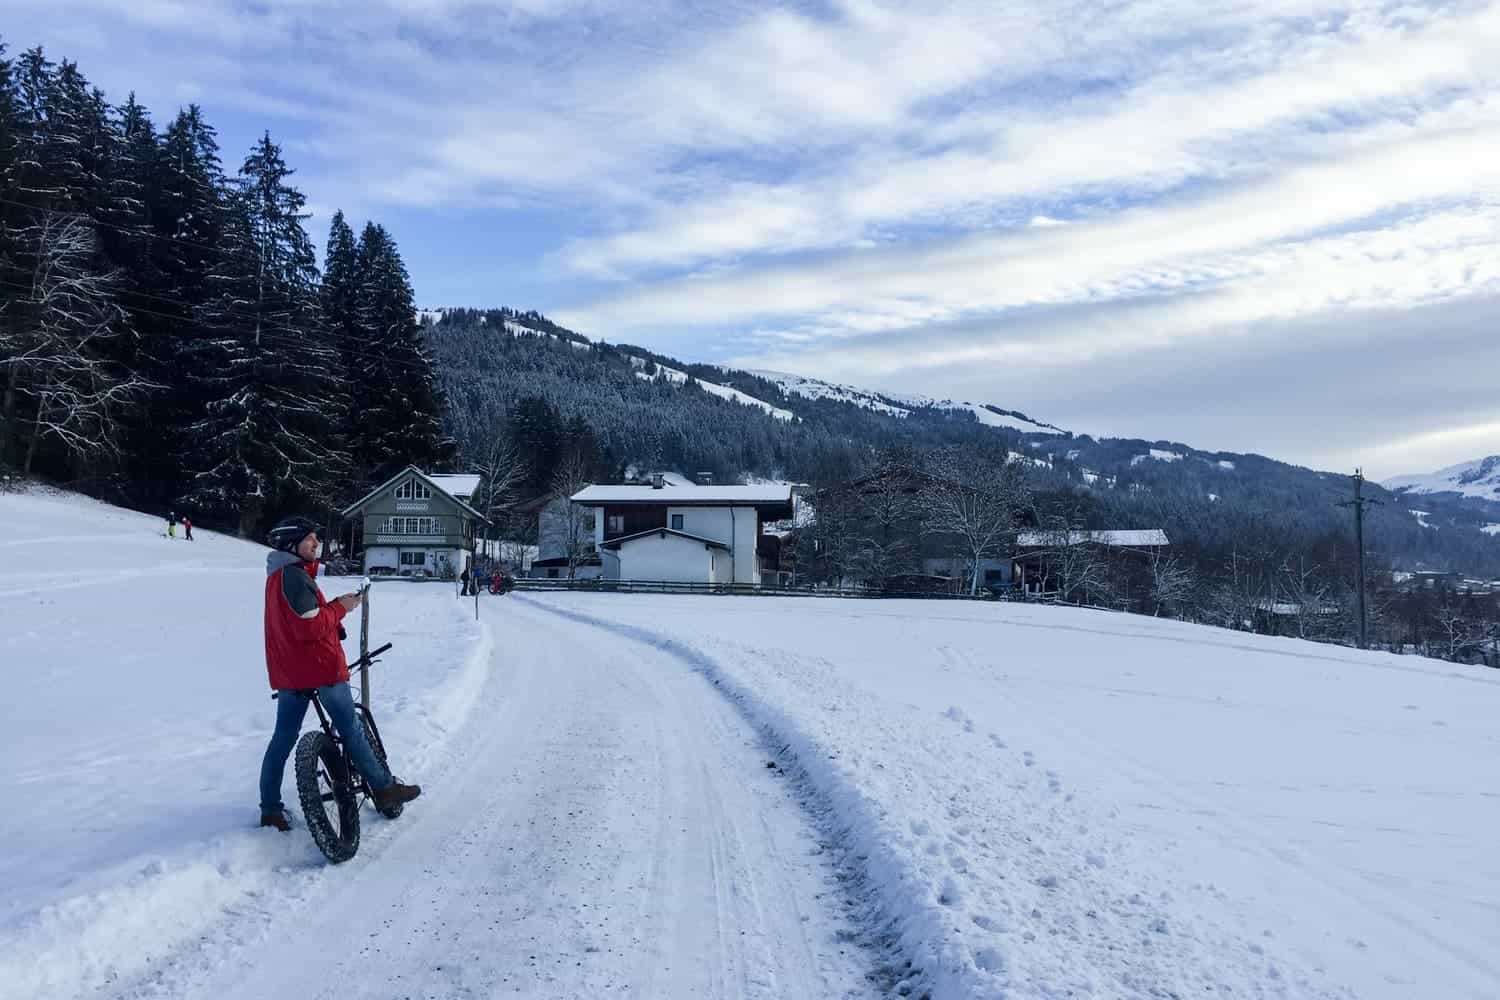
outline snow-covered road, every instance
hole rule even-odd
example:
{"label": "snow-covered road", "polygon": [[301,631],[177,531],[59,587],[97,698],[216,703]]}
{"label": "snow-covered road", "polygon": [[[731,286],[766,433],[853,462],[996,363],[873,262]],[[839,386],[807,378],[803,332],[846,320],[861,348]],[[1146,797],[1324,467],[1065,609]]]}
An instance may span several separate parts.
{"label": "snow-covered road", "polygon": [[854,943],[835,872],[782,776],[772,768],[752,729],[702,677],[658,652],[517,604],[484,601],[485,614],[506,612],[487,683],[464,729],[449,740],[447,758],[423,774],[424,796],[353,862],[330,874],[297,909],[255,920],[265,933],[183,956],[137,996],[203,997],[544,997],[755,998],[868,996],[869,957]]}
{"label": "snow-covered road", "polygon": [[[659,650],[521,603],[485,597],[482,622],[443,584],[381,584],[371,599],[375,638],[397,643],[374,675],[375,704],[397,772],[424,785],[425,795],[394,823],[366,810],[360,855],[337,869],[324,864],[301,825],[289,837],[254,828],[254,776],[273,716],[259,650],[263,548],[201,531],[197,543],[169,542],[151,519],[74,497],[1,496],[0,511],[25,527],[0,575],[0,643],[8,695],[0,704],[0,838],[0,999],[86,997],[711,997],[869,997],[874,961],[850,915],[850,896],[796,792],[752,727],[698,671]],[[336,577],[322,583],[330,595],[350,586]],[[283,792],[295,802],[289,768]]]}
{"label": "snow-covered road", "polygon": [[398,773],[424,784],[425,795],[393,824],[368,811],[359,857],[331,868],[300,827],[289,836],[254,829],[255,772],[273,719],[261,655],[262,547],[201,531],[196,543],[167,541],[154,519],[73,497],[0,495],[0,516],[17,527],[0,570],[0,844],[0,1000],[100,997],[864,997],[895,994],[943,1000],[1221,996],[1264,1000],[1500,996],[1500,968],[1486,944],[1500,901],[1493,837],[1500,815],[1494,767],[1500,672],[1247,635],[1153,619],[1036,606],[604,594],[483,596],[480,614],[445,585],[384,583],[375,588],[372,638],[397,644],[375,673],[375,707]]}

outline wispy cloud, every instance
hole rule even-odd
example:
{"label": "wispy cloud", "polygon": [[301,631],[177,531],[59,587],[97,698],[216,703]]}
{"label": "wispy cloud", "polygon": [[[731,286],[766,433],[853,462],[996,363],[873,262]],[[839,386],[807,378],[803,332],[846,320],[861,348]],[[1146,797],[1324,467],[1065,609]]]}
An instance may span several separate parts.
{"label": "wispy cloud", "polygon": [[[71,57],[115,94],[132,86],[157,107],[193,99],[260,119],[288,141],[315,202],[441,217],[431,256],[455,231],[525,232],[544,293],[531,300],[590,332],[853,381],[906,379],[914,391],[963,374],[1021,393],[1010,372],[1114,372],[1173,351],[1187,368],[1221,343],[1274,327],[1314,339],[1354,319],[1474,304],[1460,315],[1481,323],[1500,275],[1500,5],[1488,0],[1133,0],[938,0],[925,4],[856,0],[780,4],[663,0],[620,5],[594,0],[307,0],[291,5],[248,5],[232,0],[83,0],[69,5],[15,0],[16,22]],[[404,239],[418,283],[446,289],[478,267],[423,266],[422,239]],[[1411,440],[1442,442],[1452,414],[1408,428]],[[488,284],[458,293],[477,303],[491,295]]]}

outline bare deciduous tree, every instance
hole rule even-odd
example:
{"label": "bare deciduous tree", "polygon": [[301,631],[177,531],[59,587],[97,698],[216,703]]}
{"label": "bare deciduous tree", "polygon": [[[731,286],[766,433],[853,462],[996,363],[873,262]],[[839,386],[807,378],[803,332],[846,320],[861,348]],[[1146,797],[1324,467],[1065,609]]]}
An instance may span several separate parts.
{"label": "bare deciduous tree", "polygon": [[1210,620],[1222,627],[1237,629],[1253,629],[1255,621],[1264,614],[1272,602],[1274,591],[1273,582],[1265,560],[1256,551],[1244,552],[1237,548],[1231,550],[1225,566],[1226,573],[1217,586],[1213,587],[1206,596]]}
{"label": "bare deciduous tree", "polygon": [[1099,601],[1110,594],[1109,567],[1104,547],[1092,532],[1081,529],[1064,516],[1056,516],[1040,533],[1046,547],[1041,554],[1046,589],[1052,589],[1062,600],[1070,602]]}
{"label": "bare deciduous tree", "polygon": [[1193,599],[1196,587],[1195,575],[1190,565],[1178,555],[1160,547],[1152,550],[1149,562],[1150,578],[1150,598],[1155,616],[1161,616],[1164,612],[1180,614],[1184,608]]}
{"label": "bare deciduous tree", "polygon": [[922,506],[918,501],[922,480],[918,475],[916,458],[908,449],[891,449],[881,454],[870,472],[851,487],[857,525],[853,547],[851,571],[875,586],[893,575],[911,571],[917,566]]}
{"label": "bare deciduous tree", "polygon": [[[481,457],[474,469],[480,476],[480,482],[472,498],[474,507],[490,521],[485,536],[487,541],[495,540],[497,526],[506,523],[512,510],[520,497],[520,490],[529,477],[529,468],[522,458],[510,430],[509,422],[501,419],[492,429]],[[495,555],[490,545],[485,545],[486,555]]]}
{"label": "bare deciduous tree", "polygon": [[984,560],[1003,554],[1014,535],[1019,515],[1031,502],[1025,465],[992,448],[978,446],[943,451],[929,459],[920,496],[925,513],[924,531],[949,538],[957,553],[962,556],[969,573],[969,594],[977,594]]}
{"label": "bare deciduous tree", "polygon": [[1331,628],[1337,628],[1336,614],[1338,609],[1334,599],[1336,591],[1319,564],[1309,562],[1305,556],[1299,554],[1295,558],[1288,556],[1279,567],[1277,586],[1277,600],[1295,624],[1297,636],[1301,638],[1323,638]]}
{"label": "bare deciduous tree", "polygon": [[818,567],[825,578],[842,587],[856,571],[860,546],[857,504],[847,487],[835,486],[818,492],[802,509],[803,522],[798,537],[803,550],[801,561]]}
{"label": "bare deciduous tree", "polygon": [[[29,474],[40,446],[49,440],[74,457],[118,452],[116,425],[119,410],[150,386],[147,380],[117,371],[103,353],[106,343],[128,331],[125,314],[113,301],[114,274],[95,271],[96,241],[93,225],[83,216],[48,212],[35,227],[36,255],[29,294],[7,324],[2,353],[7,370],[0,452],[18,435],[24,435],[23,472]],[[29,420],[24,420],[20,407],[26,400]]]}
{"label": "bare deciduous tree", "polygon": [[592,546],[594,530],[592,510],[571,502],[571,497],[592,483],[588,461],[581,453],[572,450],[557,466],[551,482],[553,492],[558,495],[561,506],[560,515],[561,542],[568,565],[568,580],[575,580],[577,568]]}

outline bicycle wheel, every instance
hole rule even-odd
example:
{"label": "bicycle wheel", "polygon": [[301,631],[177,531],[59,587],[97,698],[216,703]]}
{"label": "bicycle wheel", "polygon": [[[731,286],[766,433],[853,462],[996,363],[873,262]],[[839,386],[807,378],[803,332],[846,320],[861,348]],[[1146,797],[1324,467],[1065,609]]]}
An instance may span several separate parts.
{"label": "bicycle wheel", "polygon": [[337,864],[354,857],[358,850],[360,835],[358,804],[351,781],[351,776],[337,745],[323,731],[310,731],[301,737],[295,749],[295,772],[300,802],[306,823],[316,844],[329,861]]}
{"label": "bicycle wheel", "polygon": [[[361,705],[359,709],[361,723],[366,739],[379,762],[384,766],[389,774],[389,764],[385,749],[368,709]],[[404,803],[396,803],[385,807],[376,806],[377,811],[383,816],[389,819],[395,819],[402,815],[404,808]]]}

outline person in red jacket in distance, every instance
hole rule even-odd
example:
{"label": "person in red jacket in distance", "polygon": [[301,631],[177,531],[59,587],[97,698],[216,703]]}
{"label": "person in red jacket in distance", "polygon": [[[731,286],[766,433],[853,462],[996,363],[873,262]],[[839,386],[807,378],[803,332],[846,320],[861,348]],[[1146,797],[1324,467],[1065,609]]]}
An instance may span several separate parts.
{"label": "person in red jacket in distance", "polygon": [[279,523],[270,533],[265,592],[265,652],[270,685],[277,693],[277,724],[264,756],[260,775],[261,825],[287,832],[291,824],[280,794],[285,764],[298,738],[310,699],[308,692],[314,688],[358,769],[373,790],[377,806],[383,807],[413,800],[420,794],[420,786],[398,783],[373,753],[354,708],[347,663],[340,641],[342,619],[363,602],[360,594],[348,594],[328,603],[314,581],[322,548],[315,524],[304,518],[290,518]]}

